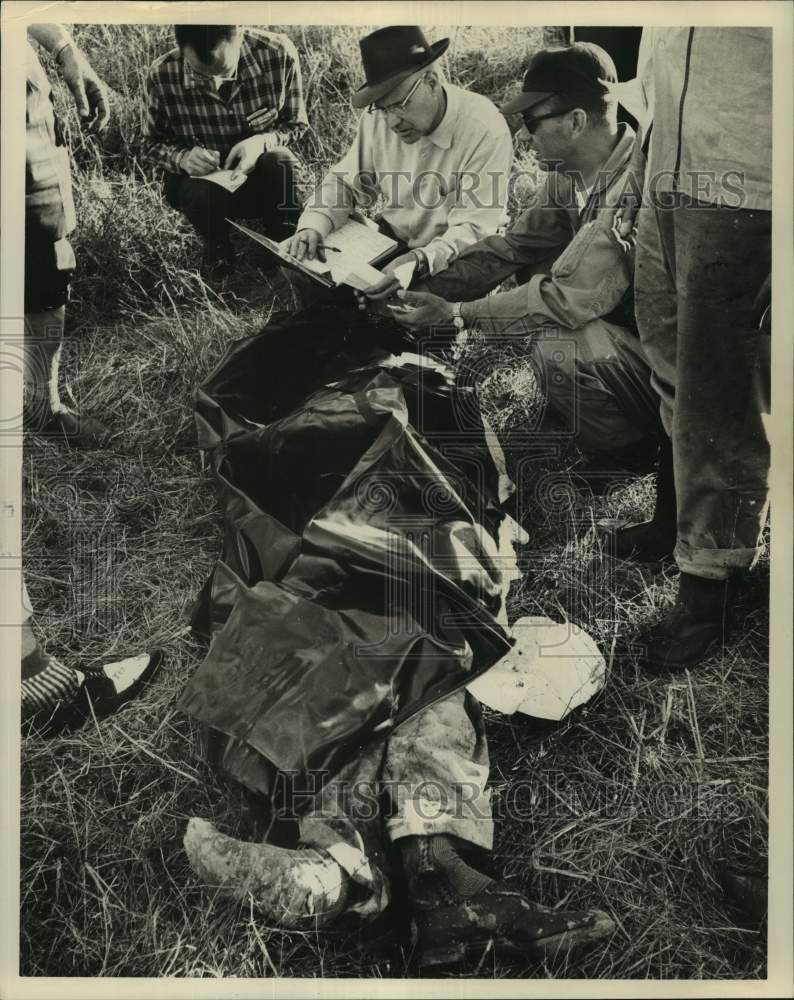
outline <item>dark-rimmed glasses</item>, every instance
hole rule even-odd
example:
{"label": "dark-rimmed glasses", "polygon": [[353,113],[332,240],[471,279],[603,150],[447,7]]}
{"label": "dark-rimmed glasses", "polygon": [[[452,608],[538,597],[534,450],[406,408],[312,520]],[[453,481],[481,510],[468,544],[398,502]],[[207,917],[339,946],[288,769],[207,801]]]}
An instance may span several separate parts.
{"label": "dark-rimmed glasses", "polygon": [[530,135],[533,134],[534,130],[541,121],[557,117],[561,117],[576,109],[572,108],[547,113],[540,115],[534,116],[526,114],[522,114],[523,123]]}

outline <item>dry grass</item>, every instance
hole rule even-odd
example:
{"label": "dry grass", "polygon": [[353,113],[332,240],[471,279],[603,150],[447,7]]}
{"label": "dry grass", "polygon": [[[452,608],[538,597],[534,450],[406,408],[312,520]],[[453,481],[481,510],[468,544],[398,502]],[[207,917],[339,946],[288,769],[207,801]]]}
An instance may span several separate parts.
{"label": "dry grass", "polygon": [[[220,524],[211,479],[200,467],[192,421],[191,394],[230,340],[258,330],[288,299],[250,268],[222,295],[204,286],[196,271],[197,243],[137,162],[141,83],[147,62],[168,43],[161,29],[94,26],[76,31],[85,49],[114,90],[115,124],[102,150],[75,133],[79,272],[69,313],[70,356],[65,366],[81,408],[104,416],[120,433],[103,453],[74,453],[43,439],[27,441],[24,539],[29,590],[50,650],[68,662],[95,661],[153,643],[165,647],[168,665],[146,695],[106,722],[53,742],[31,737],[23,745],[21,973],[29,976],[399,976],[408,973],[405,953],[359,954],[348,939],[273,931],[247,909],[221,905],[200,890],[184,859],[180,840],[189,815],[208,816],[229,832],[252,837],[256,821],[247,801],[217,780],[198,754],[193,724],[174,709],[179,692],[204,655],[187,632],[187,612],[219,549]],[[765,975],[765,935],[724,902],[715,876],[727,859],[762,868],[766,859],[767,641],[765,566],[745,600],[739,634],[729,649],[689,676],[650,680],[629,660],[610,655],[609,683],[601,696],[556,730],[489,714],[494,799],[499,815],[494,865],[539,901],[606,908],[619,927],[613,940],[571,968],[507,968],[487,957],[470,974],[486,977],[533,976],[740,978]],[[561,487],[574,452],[526,465],[526,433],[537,415],[531,374],[519,346],[492,359],[485,395],[520,484],[522,519],[530,534],[523,579],[512,595],[512,614],[546,614],[584,624],[609,655],[615,638],[654,616],[673,599],[675,579],[670,567],[616,564],[601,555],[590,528],[595,518],[648,512],[651,480],[628,481],[600,499]],[[355,29],[289,29],[301,52],[314,129],[303,150],[315,174],[344,148],[353,130],[345,96],[358,78]],[[500,100],[514,84],[538,33],[454,29],[449,76]]]}

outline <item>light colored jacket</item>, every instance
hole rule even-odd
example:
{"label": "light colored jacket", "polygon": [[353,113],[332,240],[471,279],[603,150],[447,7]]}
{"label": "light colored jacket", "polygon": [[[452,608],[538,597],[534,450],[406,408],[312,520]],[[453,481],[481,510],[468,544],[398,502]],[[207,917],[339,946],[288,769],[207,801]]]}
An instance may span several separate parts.
{"label": "light colored jacket", "polygon": [[444,267],[466,247],[491,234],[509,221],[506,211],[508,178],[512,160],[512,141],[505,121],[489,99],[445,82],[447,108],[441,123],[432,133],[409,145],[395,134],[382,114],[361,114],[357,135],[348,153],[330,170],[307,204],[297,228],[313,228],[325,236],[345,222],[356,207],[367,209],[383,198],[382,218],[408,247],[425,249],[432,274]]}
{"label": "light colored jacket", "polygon": [[772,128],[772,29],[765,27],[699,27],[643,28],[636,80],[610,86],[614,94],[641,122],[644,134],[652,121],[647,181],[652,194],[679,191],[699,201],[737,208],[771,210]]}

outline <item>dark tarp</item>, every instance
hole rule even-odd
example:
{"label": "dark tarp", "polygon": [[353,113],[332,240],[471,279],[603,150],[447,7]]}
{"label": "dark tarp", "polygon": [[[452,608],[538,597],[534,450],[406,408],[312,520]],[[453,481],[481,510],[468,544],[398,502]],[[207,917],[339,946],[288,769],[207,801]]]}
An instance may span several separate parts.
{"label": "dark tarp", "polygon": [[502,578],[496,542],[502,515],[497,496],[498,475],[487,446],[473,386],[456,385],[449,370],[433,361],[394,364],[394,355],[406,346],[390,323],[380,329],[366,318],[324,306],[276,319],[258,335],[235,343],[195,395],[199,446],[210,456],[225,514],[222,552],[194,613],[194,629],[212,638],[210,652],[181,695],[180,706],[210,729],[211,756],[227,773],[256,791],[271,795],[279,772],[297,787],[316,787],[316,773],[332,774],[377,733],[383,733],[428,704],[460,688],[499,659],[512,644],[494,618],[501,605]]}

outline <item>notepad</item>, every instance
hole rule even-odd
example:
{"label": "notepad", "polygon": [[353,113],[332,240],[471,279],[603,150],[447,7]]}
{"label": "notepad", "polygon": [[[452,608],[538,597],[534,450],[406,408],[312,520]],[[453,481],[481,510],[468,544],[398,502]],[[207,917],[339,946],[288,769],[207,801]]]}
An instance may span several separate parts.
{"label": "notepad", "polygon": [[209,181],[218,185],[230,192],[236,191],[247,179],[247,174],[239,170],[218,170],[209,174],[203,175],[200,179]]}
{"label": "notepad", "polygon": [[362,291],[381,280],[384,275],[372,265],[386,261],[398,247],[396,241],[363,223],[351,219],[323,240],[325,246],[334,248],[340,252],[328,252],[325,263],[316,259],[299,261],[287,252],[291,239],[277,243],[251,229],[232,220],[226,220],[271,252],[286,267],[299,271],[325,287],[334,287],[344,284]]}

